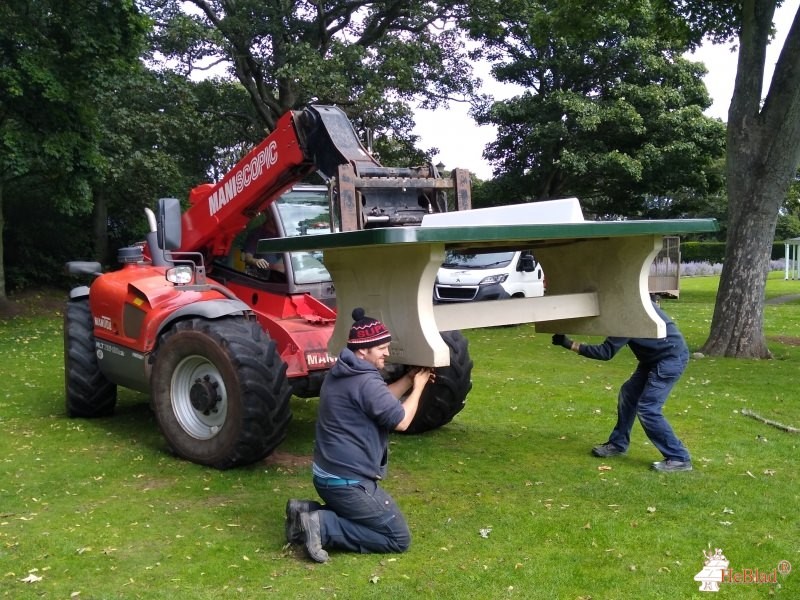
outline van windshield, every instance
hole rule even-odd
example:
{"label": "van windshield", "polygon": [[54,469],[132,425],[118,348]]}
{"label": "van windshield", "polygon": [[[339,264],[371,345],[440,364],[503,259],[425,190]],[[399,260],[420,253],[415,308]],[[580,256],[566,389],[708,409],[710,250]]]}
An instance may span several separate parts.
{"label": "van windshield", "polygon": [[508,266],[514,255],[514,251],[506,252],[474,253],[462,253],[455,251],[447,251],[445,261],[442,266],[451,269],[478,269],[501,268]]}

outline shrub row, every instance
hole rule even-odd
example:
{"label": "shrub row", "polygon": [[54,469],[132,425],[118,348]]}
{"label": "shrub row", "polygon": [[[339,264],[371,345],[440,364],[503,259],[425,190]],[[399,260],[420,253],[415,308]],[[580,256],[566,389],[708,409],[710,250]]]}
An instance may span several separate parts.
{"label": "shrub row", "polygon": [[[707,262],[712,264],[723,262],[725,251],[725,242],[696,242],[688,241],[681,243],[680,247],[681,251],[681,262]],[[783,242],[773,242],[771,257],[773,260],[784,259],[785,255],[785,246]]]}

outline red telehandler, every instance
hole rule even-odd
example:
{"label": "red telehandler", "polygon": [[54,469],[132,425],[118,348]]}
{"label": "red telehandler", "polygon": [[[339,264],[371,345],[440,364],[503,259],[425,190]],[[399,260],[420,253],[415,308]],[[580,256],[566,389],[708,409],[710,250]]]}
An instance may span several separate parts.
{"label": "red telehandler", "polygon": [[[469,173],[457,169],[452,179],[443,179],[433,166],[403,169],[383,168],[363,147],[345,114],[337,107],[317,105],[284,114],[273,132],[217,183],[199,185],[189,194],[189,207],[183,214],[176,198],[159,199],[156,212],[146,209],[150,232],[143,242],[118,250],[119,270],[103,273],[98,263],[73,261],[67,264],[68,273],[94,276],[92,283],[71,289],[64,316],[66,410],[70,417],[98,417],[112,414],[117,400],[117,385],[147,393],[160,428],[172,452],[188,460],[221,469],[254,463],[269,455],[285,437],[291,416],[290,396],[317,397],[323,377],[336,359],[327,352],[336,317],[333,284],[319,252],[286,252],[257,264],[244,238],[258,237],[253,223],[271,221],[270,238],[382,227],[419,225],[425,213],[448,211],[447,188],[455,191],[455,209],[469,209]],[[436,379],[426,387],[419,411],[408,432],[419,433],[445,425],[462,409],[471,386],[472,365],[464,336],[456,331],[441,334],[451,350],[450,366],[436,368]],[[321,174],[329,186],[303,186],[299,183],[315,172]],[[387,366],[387,381],[402,376],[408,365]]]}

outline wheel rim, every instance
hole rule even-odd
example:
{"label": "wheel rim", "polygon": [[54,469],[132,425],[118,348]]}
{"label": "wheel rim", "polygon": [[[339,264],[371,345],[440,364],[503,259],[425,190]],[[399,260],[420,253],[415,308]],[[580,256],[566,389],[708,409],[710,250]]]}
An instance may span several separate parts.
{"label": "wheel rim", "polygon": [[203,357],[194,355],[184,358],[176,367],[172,378],[170,394],[172,407],[177,420],[186,433],[197,439],[204,440],[212,438],[218,434],[225,422],[227,411],[227,394],[222,376],[214,364]]}

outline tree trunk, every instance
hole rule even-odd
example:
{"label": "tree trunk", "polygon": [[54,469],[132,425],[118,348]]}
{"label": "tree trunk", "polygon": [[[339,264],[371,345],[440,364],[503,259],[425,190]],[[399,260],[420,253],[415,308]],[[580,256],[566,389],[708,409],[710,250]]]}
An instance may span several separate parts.
{"label": "tree trunk", "polygon": [[[777,220],[778,206],[783,196],[770,185],[770,190],[745,188],[735,190],[729,182],[729,202],[731,215],[727,238],[726,253],[709,337],[702,350],[711,355],[756,358],[771,358],[763,333],[763,317],[764,295],[774,232]],[[762,188],[767,186],[758,184]]]}
{"label": "tree trunk", "polygon": [[736,80],[728,116],[727,161],[726,165],[729,206],[729,225],[725,258],[709,336],[702,350],[711,355],[751,358],[771,358],[763,332],[764,293],[778,212],[800,161],[800,9],[796,15],[776,66],[768,94],[762,103],[762,89],[766,48],[776,3],[760,0],[745,0],[742,4],[742,22]]}
{"label": "tree trunk", "polygon": [[103,265],[109,264],[108,247],[108,204],[106,195],[102,192],[94,190],[93,227],[93,232],[94,258]]}
{"label": "tree trunk", "polygon": [[3,208],[3,185],[1,180],[0,182],[0,312],[7,308],[8,302],[6,291],[5,277],[4,260],[4,224],[5,226]]}

